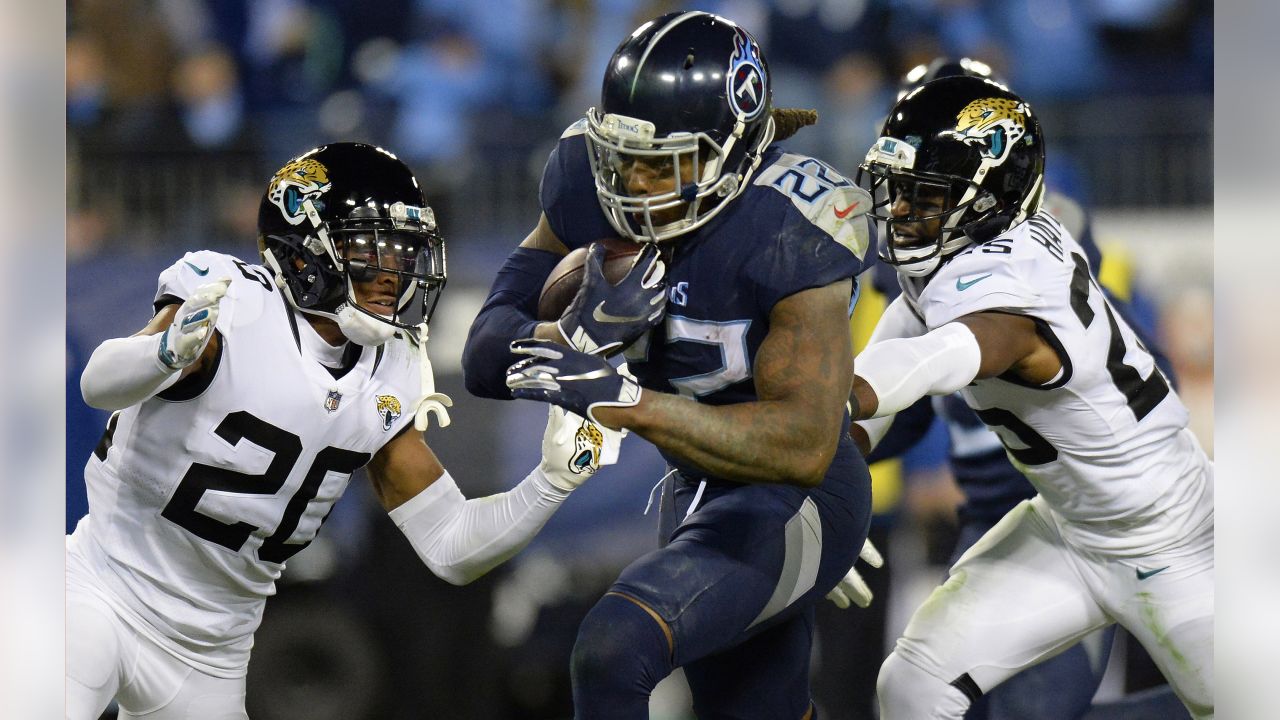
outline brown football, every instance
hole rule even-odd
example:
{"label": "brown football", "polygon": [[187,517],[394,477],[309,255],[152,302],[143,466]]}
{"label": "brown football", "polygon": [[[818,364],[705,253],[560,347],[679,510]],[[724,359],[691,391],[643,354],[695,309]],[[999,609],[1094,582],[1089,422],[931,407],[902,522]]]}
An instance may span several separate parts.
{"label": "brown football", "polygon": [[[552,270],[545,281],[539,300],[537,314],[539,321],[552,321],[559,318],[580,288],[589,245],[570,251]],[[612,283],[618,283],[627,273],[643,245],[613,237],[598,240],[606,246],[607,252],[603,267],[604,276]]]}

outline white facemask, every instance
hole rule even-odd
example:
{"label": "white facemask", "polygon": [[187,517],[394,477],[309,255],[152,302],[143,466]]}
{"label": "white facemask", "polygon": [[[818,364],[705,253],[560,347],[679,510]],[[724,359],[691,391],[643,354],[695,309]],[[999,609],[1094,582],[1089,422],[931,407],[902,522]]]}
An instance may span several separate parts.
{"label": "white facemask", "polygon": [[336,310],[336,321],[341,331],[350,341],[362,346],[371,347],[376,347],[380,346],[393,337],[396,331],[396,327],[388,323],[380,321],[359,310],[347,303],[343,303]]}

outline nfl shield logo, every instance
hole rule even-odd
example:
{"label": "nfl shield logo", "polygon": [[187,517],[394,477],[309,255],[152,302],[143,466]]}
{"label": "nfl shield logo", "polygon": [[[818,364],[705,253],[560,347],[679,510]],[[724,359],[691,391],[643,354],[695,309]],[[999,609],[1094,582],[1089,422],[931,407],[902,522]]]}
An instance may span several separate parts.
{"label": "nfl shield logo", "polygon": [[330,390],[324,402],[324,406],[327,411],[331,413],[334,412],[338,409],[342,396],[340,392],[336,390]]}

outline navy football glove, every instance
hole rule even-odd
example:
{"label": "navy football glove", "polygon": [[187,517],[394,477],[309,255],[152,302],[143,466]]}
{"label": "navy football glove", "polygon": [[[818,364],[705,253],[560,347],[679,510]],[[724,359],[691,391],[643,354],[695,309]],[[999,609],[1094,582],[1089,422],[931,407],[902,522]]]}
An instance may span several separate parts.
{"label": "navy football glove", "polygon": [[506,382],[514,397],[551,403],[598,423],[593,414],[594,409],[600,407],[632,407],[640,401],[641,390],[633,378],[620,372],[602,357],[574,350],[550,341],[527,339],[513,342],[511,348],[513,353],[531,356],[512,365],[508,370]]}
{"label": "navy football glove", "polygon": [[614,286],[604,275],[602,267],[607,251],[603,243],[593,243],[585,262],[582,285],[557,322],[561,334],[570,346],[583,352],[606,355],[633,342],[661,320],[667,299],[664,279],[665,265],[659,258],[658,249],[652,244],[646,244],[636,256],[628,273]]}

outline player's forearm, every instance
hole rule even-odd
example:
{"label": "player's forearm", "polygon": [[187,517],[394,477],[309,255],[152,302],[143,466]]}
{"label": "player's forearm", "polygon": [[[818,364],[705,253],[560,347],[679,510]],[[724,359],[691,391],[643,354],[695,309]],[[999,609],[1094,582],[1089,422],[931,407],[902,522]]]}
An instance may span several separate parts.
{"label": "player's forearm", "polygon": [[496,399],[510,399],[511,395],[505,383],[507,367],[519,359],[510,352],[510,343],[516,339],[543,335],[554,330],[554,323],[539,323],[535,317],[537,301],[543,282],[561,256],[547,251],[517,248],[508,258],[498,273],[484,305],[472,325],[463,352],[464,381],[468,391],[477,396]]}
{"label": "player's forearm", "polygon": [[506,368],[518,359],[510,353],[510,342],[518,337],[533,334],[538,323],[511,306],[497,305],[484,309],[475,319],[465,345],[462,359],[465,387],[472,395],[494,399],[510,399],[510,392],[505,383]]}
{"label": "player's forearm", "polygon": [[98,346],[90,358],[81,377],[81,390],[85,402],[92,407],[109,411],[119,410],[139,403],[175,383],[181,375],[181,371],[167,367],[159,360],[160,335],[138,335],[133,337],[109,339]]}
{"label": "player's forearm", "polygon": [[982,352],[973,333],[964,323],[947,324],[919,337],[890,339],[869,345],[855,360],[856,373],[851,394],[857,405],[857,419],[880,417],[901,412],[926,395],[945,395],[956,391],[972,382],[979,374]]}
{"label": "player's forearm", "polygon": [[811,404],[794,401],[762,401],[720,406],[704,405],[676,395],[645,390],[639,405],[632,408],[598,410],[597,417],[616,412],[624,425],[662,449],[717,477],[743,482],[786,484],[811,487],[820,483],[835,454],[840,417],[823,417]]}
{"label": "player's forearm", "polygon": [[523,481],[510,491],[485,497],[467,500],[447,473],[418,495],[388,513],[406,536],[423,562],[439,577],[455,585],[467,584],[482,576],[523,549],[545,524],[569,493],[550,484],[541,469],[534,469]]}

